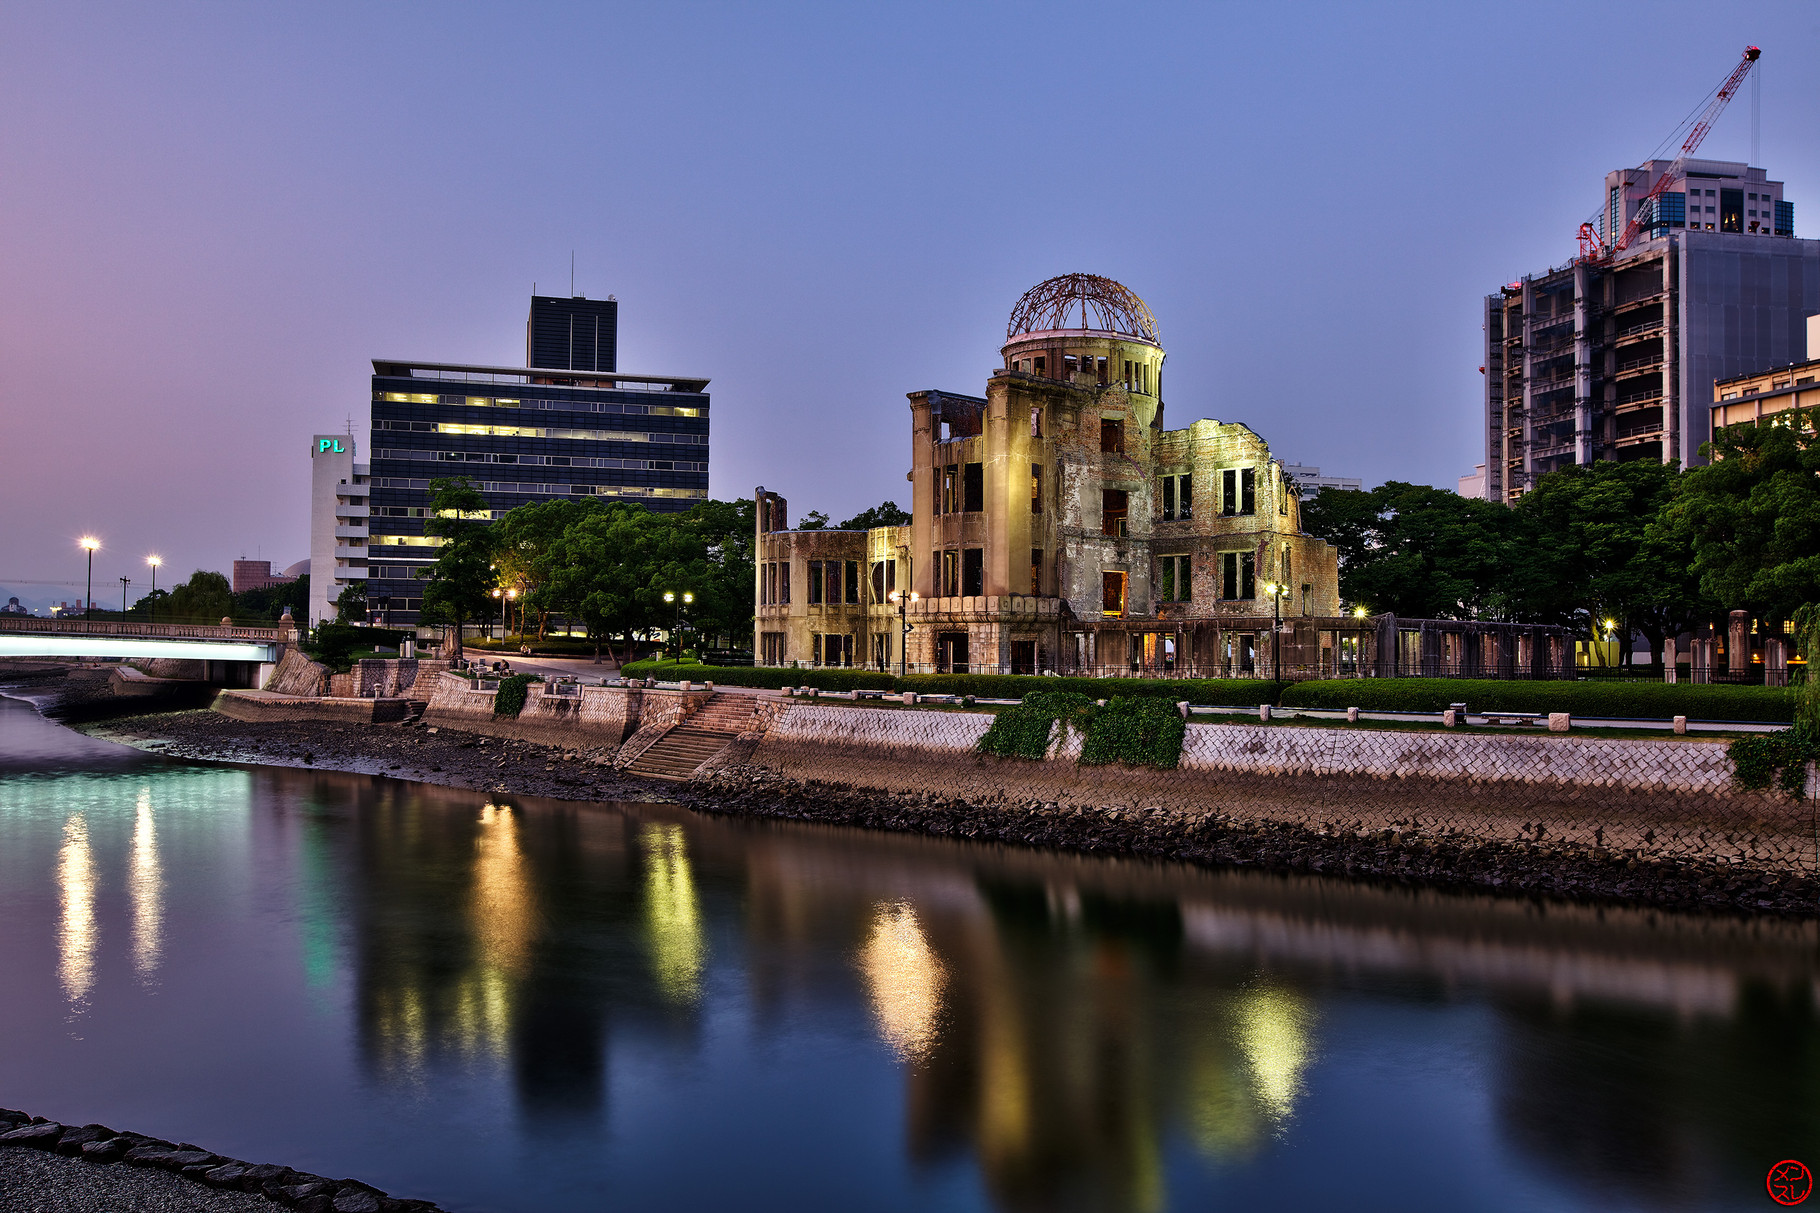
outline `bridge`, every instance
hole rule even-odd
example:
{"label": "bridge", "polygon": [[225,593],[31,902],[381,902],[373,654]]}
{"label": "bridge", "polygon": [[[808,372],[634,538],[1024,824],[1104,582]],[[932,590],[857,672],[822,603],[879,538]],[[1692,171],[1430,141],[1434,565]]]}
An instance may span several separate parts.
{"label": "bridge", "polygon": [[278,661],[285,646],[295,640],[295,633],[274,627],[69,620],[0,614],[0,657],[31,657],[172,659],[211,662],[239,662],[269,665]]}

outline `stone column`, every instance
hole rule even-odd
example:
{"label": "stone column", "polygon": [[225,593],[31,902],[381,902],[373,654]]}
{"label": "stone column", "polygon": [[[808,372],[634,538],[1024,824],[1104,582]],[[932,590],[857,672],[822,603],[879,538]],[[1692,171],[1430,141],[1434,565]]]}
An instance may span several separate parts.
{"label": "stone column", "polygon": [[1765,638],[1764,653],[1764,665],[1765,685],[1783,687],[1788,686],[1788,669],[1787,665],[1788,647],[1786,639],[1780,636],[1770,636]]}
{"label": "stone column", "polygon": [[1670,635],[1665,638],[1663,651],[1664,663],[1664,682],[1670,684],[1676,684],[1678,679],[1677,662],[1678,658],[1677,647],[1677,636]]}
{"label": "stone column", "polygon": [[1729,613],[1727,640],[1728,654],[1728,670],[1731,674],[1740,675],[1748,671],[1750,663],[1749,612],[1744,610],[1734,610]]}

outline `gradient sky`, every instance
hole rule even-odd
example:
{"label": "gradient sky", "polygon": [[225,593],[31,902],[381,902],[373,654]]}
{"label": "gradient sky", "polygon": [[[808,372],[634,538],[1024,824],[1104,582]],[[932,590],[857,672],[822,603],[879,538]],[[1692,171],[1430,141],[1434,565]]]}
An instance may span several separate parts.
{"label": "gradient sky", "polygon": [[[566,291],[573,249],[578,292],[621,301],[621,369],[712,377],[712,495],[743,497],[758,483],[838,519],[887,497],[907,502],[908,390],[982,391],[1017,295],[1045,277],[1078,270],[1118,278],[1151,304],[1169,354],[1164,395],[1172,429],[1204,416],[1248,422],[1281,457],[1346,475],[1451,485],[1480,455],[1480,298],[1500,283],[1570,258],[1576,224],[1596,209],[1604,172],[1642,160],[1754,42],[1763,47],[1761,162],[1788,185],[1800,235],[1820,235],[1820,71],[1820,7],[1804,4],[786,5],[31,4],[0,6],[0,420],[4,420],[0,587],[33,600],[81,594],[24,581],[82,579],[78,535],[97,533],[96,598],[144,589],[145,552],[167,557],[160,585],[244,555],[287,564],[308,555],[308,435],[366,423],[372,357],[521,364],[529,293]],[[1702,149],[1713,158],[1746,158],[1751,144],[1749,86]]]}

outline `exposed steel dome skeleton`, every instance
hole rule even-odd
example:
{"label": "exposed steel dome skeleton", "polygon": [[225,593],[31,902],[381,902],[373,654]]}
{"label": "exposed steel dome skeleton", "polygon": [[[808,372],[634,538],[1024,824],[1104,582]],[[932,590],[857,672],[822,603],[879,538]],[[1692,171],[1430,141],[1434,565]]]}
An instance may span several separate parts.
{"label": "exposed steel dome skeleton", "polygon": [[1091,274],[1071,274],[1048,279],[1025,292],[1014,307],[1007,327],[1007,342],[1025,334],[1055,331],[1085,331],[1104,332],[1136,338],[1160,346],[1156,320],[1142,299],[1115,280]]}

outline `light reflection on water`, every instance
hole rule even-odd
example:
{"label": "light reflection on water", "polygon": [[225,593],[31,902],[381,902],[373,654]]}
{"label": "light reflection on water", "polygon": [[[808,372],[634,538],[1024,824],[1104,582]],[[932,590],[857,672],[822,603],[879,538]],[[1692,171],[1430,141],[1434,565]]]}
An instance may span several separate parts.
{"label": "light reflection on water", "polygon": [[0,1101],[365,1180],[462,1209],[702,1208],[1059,1209],[1693,1209],[1758,1207],[1762,1167],[1820,1142],[1820,1034],[1815,1034],[1815,929],[1459,897],[701,817],[668,806],[581,806],[430,789],[364,777],[159,764],[112,773],[0,777]]}

